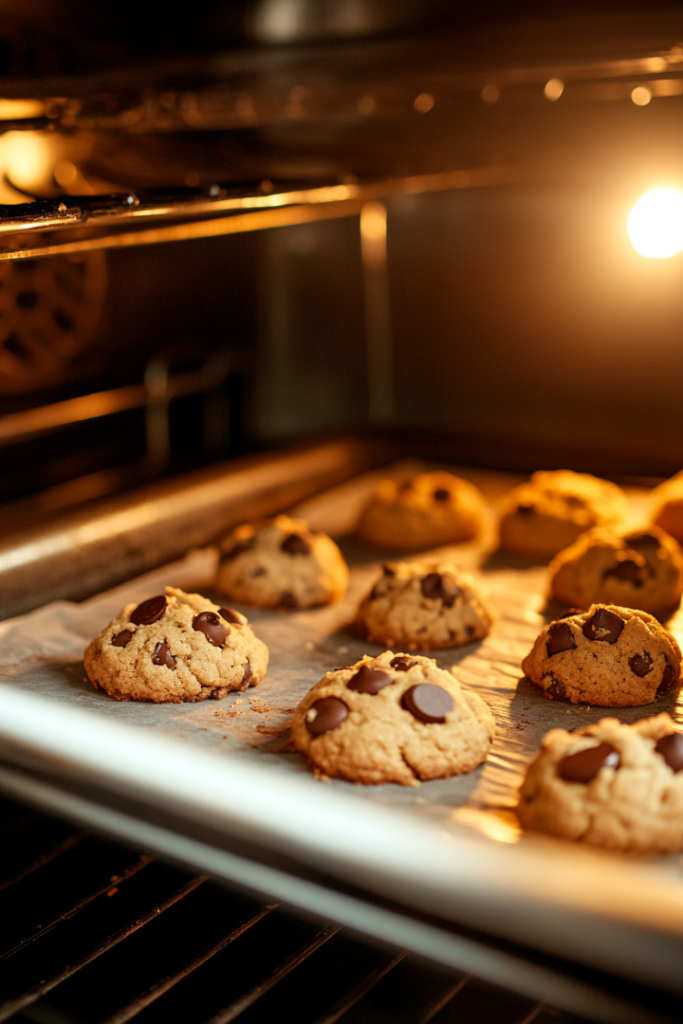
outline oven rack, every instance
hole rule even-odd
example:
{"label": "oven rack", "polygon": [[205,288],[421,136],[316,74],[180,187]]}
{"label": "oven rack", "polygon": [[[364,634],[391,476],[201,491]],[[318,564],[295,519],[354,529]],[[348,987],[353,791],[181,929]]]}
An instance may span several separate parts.
{"label": "oven rack", "polygon": [[196,1024],[265,1020],[284,1016],[294,1024],[357,1024],[390,1020],[398,1024],[475,1024],[571,1024],[569,1015],[458,971],[445,969],[388,944],[370,943],[351,930],[312,915],[295,915],[286,907],[170,865],[153,854],[112,841],[3,798],[0,811],[0,1021],[34,1020],[63,1024],[119,1024],[134,1019],[146,1024],[173,1018]]}

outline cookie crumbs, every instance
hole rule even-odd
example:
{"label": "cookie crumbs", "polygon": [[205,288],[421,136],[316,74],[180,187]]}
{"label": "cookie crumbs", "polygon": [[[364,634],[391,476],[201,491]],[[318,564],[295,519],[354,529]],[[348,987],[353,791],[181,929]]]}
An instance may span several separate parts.
{"label": "cookie crumbs", "polygon": [[260,723],[255,726],[256,731],[264,735],[272,736],[276,736],[280,734],[284,729],[269,726],[265,723]]}
{"label": "cookie crumbs", "polygon": [[330,776],[326,774],[317,768],[314,768],[313,772],[314,778],[318,781],[325,783],[329,783],[331,780]]}

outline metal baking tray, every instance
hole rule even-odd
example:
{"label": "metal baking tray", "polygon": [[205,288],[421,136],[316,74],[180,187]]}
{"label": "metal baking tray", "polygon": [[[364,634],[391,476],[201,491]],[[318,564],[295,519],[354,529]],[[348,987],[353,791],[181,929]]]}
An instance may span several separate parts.
{"label": "metal baking tray", "polygon": [[[596,1019],[640,1022],[677,1019],[671,1008],[683,993],[683,881],[681,857],[629,860],[553,839],[521,834],[513,810],[524,767],[547,728],[582,726],[612,713],[629,722],[662,710],[681,720],[675,695],[650,706],[615,711],[550,703],[522,677],[520,664],[546,618],[546,568],[495,554],[491,529],[480,541],[438,549],[478,577],[488,590],[498,619],[484,641],[431,655],[487,701],[496,715],[497,734],[488,762],[469,775],[415,786],[358,786],[339,780],[317,782],[288,742],[288,723],[299,700],[327,669],[382,650],[359,639],[349,627],[359,601],[379,573],[379,552],[362,547],[349,533],[361,504],[384,470],[365,473],[310,498],[293,510],[338,538],[351,567],[351,584],[344,600],[330,607],[286,613],[243,608],[272,655],[264,682],[247,693],[193,705],[117,703],[85,681],[82,656],[85,645],[125,603],[153,595],[166,583],[211,595],[217,552],[212,545],[191,550],[185,557],[81,602],[57,600],[0,624],[0,789],[310,911],[320,912],[377,936]],[[509,475],[463,471],[492,501],[517,481]],[[645,515],[647,495],[641,488],[629,491],[635,518]],[[408,462],[390,465],[388,472],[402,476],[421,467]],[[683,640],[683,617],[680,612],[667,625]]]}

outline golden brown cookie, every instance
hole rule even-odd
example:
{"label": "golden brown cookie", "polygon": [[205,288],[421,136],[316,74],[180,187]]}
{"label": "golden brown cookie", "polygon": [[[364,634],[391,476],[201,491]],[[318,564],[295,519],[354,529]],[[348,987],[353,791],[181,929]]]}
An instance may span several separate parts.
{"label": "golden brown cookie", "polygon": [[326,534],[312,531],[305,521],[281,515],[265,522],[241,525],[222,542],[216,589],[235,601],[256,607],[289,609],[310,607],[333,602],[342,597],[348,585],[348,568],[335,542]]}
{"label": "golden brown cookie", "polygon": [[268,648],[254,634],[244,615],[230,608],[221,608],[198,594],[188,594],[176,588],[166,587],[166,594],[153,597],[138,605],[130,604],[88,645],[84,657],[85,667],[90,680],[96,688],[104,690],[117,700],[129,700],[180,703],[224,698],[231,690],[243,690],[258,683],[266,673],[268,662]]}
{"label": "golden brown cookie", "polygon": [[421,474],[407,481],[382,480],[363,511],[357,529],[358,537],[367,544],[403,551],[414,551],[467,540],[477,535],[481,530],[485,515],[484,499],[478,489],[468,481],[443,471]]}
{"label": "golden brown cookie", "polygon": [[669,608],[678,603],[683,592],[683,554],[677,541],[654,525],[647,531],[597,527],[585,533],[572,545],[560,552],[550,564],[551,595],[569,606],[585,608],[594,603],[612,604],[654,612]]}
{"label": "golden brown cookie", "polygon": [[486,758],[495,727],[492,713],[477,694],[464,690],[454,676],[438,667],[432,659],[387,651],[376,658],[365,657],[355,665],[330,671],[313,687],[299,705],[292,725],[292,739],[296,748],[307,757],[312,766],[327,775],[367,784],[397,783],[414,786],[417,781],[453,776],[471,771]]}
{"label": "golden brown cookie", "polygon": [[652,522],[683,543],[683,471],[658,487],[652,492],[653,505]]}
{"label": "golden brown cookie", "polygon": [[517,813],[523,827],[614,850],[635,853],[669,853],[683,848],[683,734],[677,731],[669,715],[663,713],[630,725],[622,724],[617,718],[607,718],[575,732],[554,728],[544,737],[540,751],[530,765],[520,792]]}
{"label": "golden brown cookie", "polygon": [[493,616],[485,597],[472,578],[449,562],[385,563],[383,574],[359,607],[358,620],[368,640],[386,646],[395,646],[426,650],[459,646],[484,637],[490,628]]}
{"label": "golden brown cookie", "polygon": [[611,707],[635,706],[649,703],[680,684],[681,652],[676,640],[654,617],[645,612],[611,605],[595,604],[585,611],[571,613],[545,626],[522,665],[523,672],[551,699]]}
{"label": "golden brown cookie", "polygon": [[568,470],[535,472],[529,481],[516,487],[502,498],[499,504],[499,546],[508,551],[543,560],[549,559],[574,542],[584,532],[592,527],[616,525],[625,518],[627,511],[626,497],[617,485],[588,474],[575,473]]}

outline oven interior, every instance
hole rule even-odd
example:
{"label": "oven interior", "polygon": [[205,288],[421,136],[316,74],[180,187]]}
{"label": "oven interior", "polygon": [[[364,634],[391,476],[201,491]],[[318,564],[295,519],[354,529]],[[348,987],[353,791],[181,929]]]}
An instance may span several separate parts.
{"label": "oven interior", "polygon": [[[629,244],[625,223],[635,200],[656,183],[682,184],[683,20],[679,8],[630,5],[522,5],[513,15],[502,5],[303,3],[273,1],[238,5],[205,3],[181,22],[121,5],[8,4],[0,50],[4,70],[0,108],[0,562],[20,544],[139,496],[139,488],[190,486],[197,472],[221,474],[225,463],[331,437],[349,446],[329,471],[338,476],[403,455],[519,473],[564,465],[627,482],[650,483],[679,471],[683,458],[680,256],[646,261]],[[3,1019],[54,1022],[148,1020],[265,1020],[278,1011],[302,1022],[570,1021],[569,1013],[402,951],[320,918],[301,915],[9,800],[2,808]],[[55,597],[38,575],[2,603],[7,616]],[[633,993],[633,1020],[656,1019],[657,995]],[[80,597],[112,580],[101,576],[90,589],[68,578],[59,596]],[[284,509],[299,499],[285,489],[266,500]],[[308,492],[329,482],[311,471]]]}

